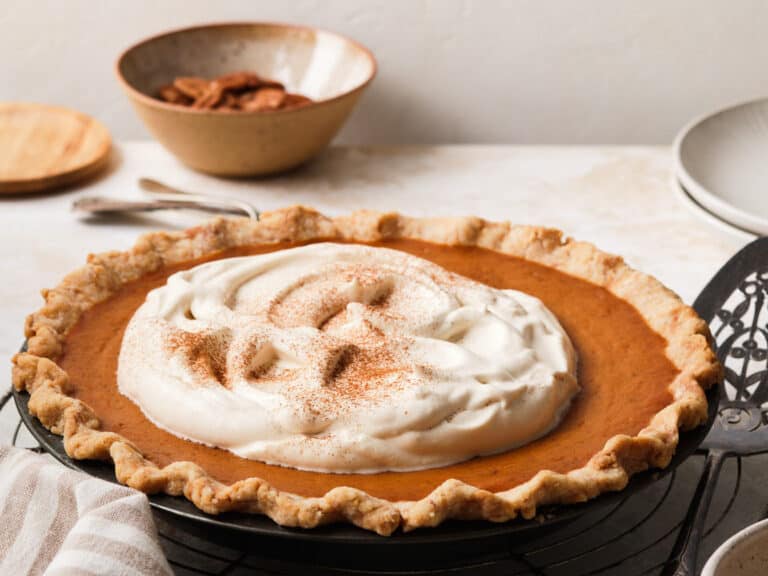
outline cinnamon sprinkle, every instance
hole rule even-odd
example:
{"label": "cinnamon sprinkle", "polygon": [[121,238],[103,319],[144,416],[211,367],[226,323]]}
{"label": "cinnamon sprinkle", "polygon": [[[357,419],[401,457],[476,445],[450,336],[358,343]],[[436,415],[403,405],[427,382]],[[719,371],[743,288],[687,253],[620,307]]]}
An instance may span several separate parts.
{"label": "cinnamon sprinkle", "polygon": [[[214,380],[229,389],[238,380],[287,398],[301,420],[307,422],[310,429],[350,412],[385,401],[419,379],[430,366],[414,366],[407,353],[414,340],[397,328],[404,319],[402,308],[412,311],[415,297],[392,280],[393,274],[407,274],[408,270],[385,271],[362,264],[338,264],[321,273],[305,277],[286,288],[268,303],[232,302],[233,309],[246,311],[247,321],[258,326],[235,331],[235,340],[249,337],[254,340],[245,343],[233,341],[232,331],[225,332],[210,330],[194,333],[176,329],[166,338],[170,350],[184,354],[186,361],[201,380]],[[318,329],[317,333],[306,341],[290,337],[281,344],[292,349],[286,351],[299,360],[300,367],[287,367],[279,362],[280,353],[274,347],[279,345],[269,335],[306,327]],[[271,346],[271,357],[256,360],[256,355],[265,354],[265,346]]]}
{"label": "cinnamon sprinkle", "polygon": [[182,353],[188,365],[199,378],[204,381],[211,379],[228,388],[230,387],[229,376],[227,368],[227,354],[232,336],[228,330],[210,331],[196,333],[178,329],[171,329],[170,333],[166,333],[166,345],[170,351]]}

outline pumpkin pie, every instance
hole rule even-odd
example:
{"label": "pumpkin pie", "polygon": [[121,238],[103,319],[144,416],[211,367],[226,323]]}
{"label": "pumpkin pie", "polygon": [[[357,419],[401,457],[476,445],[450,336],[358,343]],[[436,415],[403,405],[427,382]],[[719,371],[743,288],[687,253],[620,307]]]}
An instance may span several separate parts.
{"label": "pumpkin pie", "polygon": [[29,410],[51,431],[61,435],[71,458],[112,460],[118,481],[145,492],[183,495],[208,514],[234,511],[265,514],[281,525],[309,528],[345,520],[380,534],[436,525],[449,518],[501,521],[534,517],[538,506],[580,502],[624,487],[633,473],[667,465],[676,449],[679,431],[701,425],[707,417],[705,390],[718,381],[722,371],[711,348],[707,324],[659,282],[589,244],[564,238],[558,230],[490,222],[476,218],[424,219],[363,211],[331,219],[303,206],[263,214],[260,221],[221,218],[183,232],[145,234],[131,250],[89,256],[87,266],[68,274],[56,288],[42,292],[46,304],[26,320],[27,350],[13,358],[13,385],[30,393]]}

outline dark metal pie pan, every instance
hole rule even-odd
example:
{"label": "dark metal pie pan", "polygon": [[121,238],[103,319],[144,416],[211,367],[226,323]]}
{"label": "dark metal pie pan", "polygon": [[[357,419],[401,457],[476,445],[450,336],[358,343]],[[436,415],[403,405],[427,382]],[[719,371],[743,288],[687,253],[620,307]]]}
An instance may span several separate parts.
{"label": "dark metal pie pan", "polygon": [[[625,489],[619,492],[607,493],[585,503],[542,508],[534,520],[518,519],[503,523],[494,523],[482,521],[448,521],[437,527],[417,530],[409,533],[397,532],[389,537],[384,537],[348,524],[335,524],[310,530],[281,527],[265,516],[249,514],[227,513],[216,516],[204,513],[183,497],[175,497],[161,494],[149,496],[152,507],[166,518],[183,525],[185,529],[212,539],[222,539],[230,545],[234,542],[247,543],[258,537],[308,543],[382,545],[442,544],[478,541],[503,537],[520,541],[542,531],[573,520],[596,509],[614,504],[620,499],[641,490],[673,470],[694,453],[707,434],[715,417],[721,386],[715,386],[707,394],[710,410],[706,424],[693,430],[681,433],[677,450],[669,466],[662,470],[651,470],[634,475]],[[24,424],[44,449],[63,464],[103,480],[116,482],[112,462],[70,459],[64,450],[62,437],[49,432],[28,410],[29,395],[25,392],[14,391],[15,402]]]}

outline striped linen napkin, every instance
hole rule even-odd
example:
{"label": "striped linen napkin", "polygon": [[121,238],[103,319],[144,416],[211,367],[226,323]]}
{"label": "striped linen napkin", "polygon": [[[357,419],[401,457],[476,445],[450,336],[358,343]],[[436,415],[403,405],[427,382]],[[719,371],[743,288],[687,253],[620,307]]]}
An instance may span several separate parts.
{"label": "striped linen napkin", "polygon": [[47,456],[40,456],[19,448],[0,446],[0,574],[101,575],[172,575],[171,571],[160,546],[146,495],[129,488],[106,482],[66,468]]}

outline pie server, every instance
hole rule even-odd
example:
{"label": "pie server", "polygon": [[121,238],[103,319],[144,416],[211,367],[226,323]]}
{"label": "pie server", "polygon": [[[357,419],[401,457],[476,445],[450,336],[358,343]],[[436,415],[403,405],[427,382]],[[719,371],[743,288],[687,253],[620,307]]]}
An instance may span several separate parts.
{"label": "pie server", "polygon": [[725,368],[725,373],[716,417],[711,429],[700,448],[707,451],[705,466],[663,576],[696,576],[698,545],[703,535],[707,513],[724,459],[729,456],[745,456],[768,452],[768,426],[763,407],[768,405],[768,237],[762,237],[747,245],[728,261],[704,288],[694,303],[695,310],[710,326],[718,358]]}

